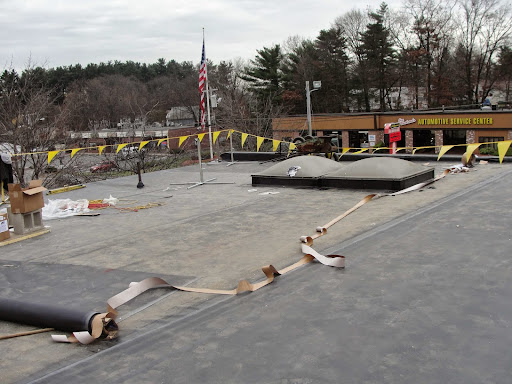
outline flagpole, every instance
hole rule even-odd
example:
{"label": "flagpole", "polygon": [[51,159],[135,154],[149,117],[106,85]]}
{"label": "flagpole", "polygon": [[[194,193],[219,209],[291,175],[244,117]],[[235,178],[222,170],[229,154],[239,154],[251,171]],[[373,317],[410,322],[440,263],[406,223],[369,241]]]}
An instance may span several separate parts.
{"label": "flagpole", "polygon": [[[206,90],[207,104],[207,108],[208,130],[209,134],[210,154],[211,159],[212,161],[214,157],[213,152],[213,147],[212,138],[211,125],[210,104],[210,95],[208,79],[208,75],[206,61],[206,54],[205,57],[205,70],[206,68],[205,75]],[[204,27],[203,30],[203,45],[205,40],[204,35]]]}
{"label": "flagpole", "polygon": [[208,80],[208,76],[206,74],[206,82],[207,102],[207,106],[208,126],[209,135],[210,153],[210,154],[212,161],[214,157],[213,150],[212,136],[211,125],[210,106],[210,96]]}

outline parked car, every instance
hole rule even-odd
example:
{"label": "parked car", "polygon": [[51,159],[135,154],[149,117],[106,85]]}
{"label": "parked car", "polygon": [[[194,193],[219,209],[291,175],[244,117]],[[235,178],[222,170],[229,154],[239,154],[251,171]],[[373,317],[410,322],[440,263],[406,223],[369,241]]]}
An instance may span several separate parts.
{"label": "parked car", "polygon": [[104,161],[99,164],[97,164],[91,167],[90,170],[92,173],[99,172],[107,171],[113,169],[117,168],[117,166],[115,162],[113,161]]}

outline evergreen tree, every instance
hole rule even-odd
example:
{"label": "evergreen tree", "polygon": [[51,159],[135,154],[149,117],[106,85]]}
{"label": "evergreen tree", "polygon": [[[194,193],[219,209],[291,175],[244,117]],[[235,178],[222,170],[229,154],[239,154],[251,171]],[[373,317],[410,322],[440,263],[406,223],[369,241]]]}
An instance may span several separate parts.
{"label": "evergreen tree", "polygon": [[[302,40],[295,46],[291,50],[286,57],[285,64],[283,67],[285,82],[285,89],[282,96],[283,101],[294,113],[301,114],[306,113],[305,86],[305,81],[317,80],[321,79],[321,74],[318,67],[319,58],[317,49],[312,41],[308,40]],[[319,104],[315,98],[314,109]]]}
{"label": "evergreen tree", "polygon": [[388,90],[391,84],[390,80],[392,69],[395,59],[395,52],[390,37],[390,33],[384,24],[386,15],[388,8],[386,3],[382,3],[378,11],[369,13],[369,15],[373,22],[369,23],[366,30],[361,37],[362,45],[361,47],[364,58],[364,63],[368,68],[370,79],[370,84],[379,90],[379,102],[381,111],[386,111],[386,98]]}
{"label": "evergreen tree", "polygon": [[284,75],[283,72],[283,57],[280,45],[275,45],[269,48],[265,47],[261,50],[257,50],[258,54],[251,62],[251,65],[245,69],[243,79],[248,82],[250,90],[255,93],[261,106],[270,103],[274,105],[280,104],[283,88]]}
{"label": "evergreen tree", "polygon": [[315,42],[315,46],[318,52],[318,60],[317,64],[320,74],[319,78],[322,82],[322,91],[315,97],[323,101],[322,112],[342,112],[348,110],[349,106],[349,88],[348,73],[349,59],[346,52],[347,46],[346,40],[340,27],[333,27],[327,30],[321,30]]}

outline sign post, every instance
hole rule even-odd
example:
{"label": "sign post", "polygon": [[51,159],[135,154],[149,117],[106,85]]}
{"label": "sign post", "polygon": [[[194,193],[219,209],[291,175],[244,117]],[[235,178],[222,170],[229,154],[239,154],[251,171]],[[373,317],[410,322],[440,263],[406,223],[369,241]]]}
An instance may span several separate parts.
{"label": "sign post", "polygon": [[391,154],[396,154],[397,146],[397,142],[401,140],[401,138],[400,123],[387,123],[384,128],[384,132],[385,134],[389,134],[389,141],[391,145],[389,152]]}

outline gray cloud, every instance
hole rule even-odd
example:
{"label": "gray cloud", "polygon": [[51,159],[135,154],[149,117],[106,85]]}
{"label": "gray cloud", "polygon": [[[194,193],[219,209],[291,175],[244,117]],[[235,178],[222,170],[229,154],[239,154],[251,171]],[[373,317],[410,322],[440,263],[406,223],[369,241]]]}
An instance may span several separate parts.
{"label": "gray cloud", "polygon": [[[152,63],[161,57],[170,60],[199,62],[201,53],[202,28],[205,27],[207,57],[214,62],[238,58],[251,59],[259,48],[282,42],[294,34],[314,39],[320,30],[328,28],[336,17],[353,8],[352,4],[333,0],[278,2],[267,0],[211,0],[207,1],[191,0],[126,0],[108,1],[20,0],[14,1],[2,0],[0,4],[0,22],[2,26],[3,36],[0,48],[0,66],[7,66],[12,62],[15,68],[23,68],[29,57],[37,64],[52,67],[64,65],[96,63],[111,60],[129,60]],[[377,8],[381,0],[368,0],[368,5]],[[360,4],[365,9],[367,4]]]}

